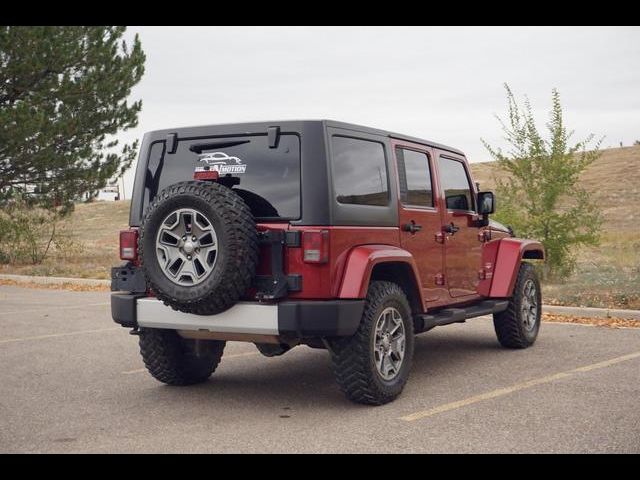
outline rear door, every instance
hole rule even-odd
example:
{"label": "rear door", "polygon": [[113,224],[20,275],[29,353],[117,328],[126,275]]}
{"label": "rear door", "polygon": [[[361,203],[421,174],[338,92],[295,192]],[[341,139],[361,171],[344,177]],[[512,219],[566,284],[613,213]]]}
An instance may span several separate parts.
{"label": "rear door", "polygon": [[437,242],[436,234],[440,231],[442,223],[436,192],[432,149],[423,145],[393,140],[392,145],[397,171],[399,198],[399,215],[402,247],[413,255],[419,270],[422,292],[430,306],[436,306],[440,303],[445,303],[448,297],[447,291],[443,284],[443,261],[444,245]]}
{"label": "rear door", "polygon": [[478,216],[475,210],[476,196],[466,162],[464,158],[450,153],[437,151],[437,166],[441,200],[444,204],[442,231],[444,237],[446,272],[446,280],[451,297],[460,297],[474,295],[479,281],[478,274],[481,263],[481,242],[478,237],[479,229],[477,225]]}

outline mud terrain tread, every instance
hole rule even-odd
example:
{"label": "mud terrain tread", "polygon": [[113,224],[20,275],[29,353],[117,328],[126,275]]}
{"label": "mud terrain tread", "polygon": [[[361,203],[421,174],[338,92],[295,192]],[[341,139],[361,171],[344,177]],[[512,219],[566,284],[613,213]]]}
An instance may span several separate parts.
{"label": "mud terrain tread", "polygon": [[185,341],[174,330],[150,329],[144,329],[141,333],[139,341],[140,351],[146,368],[155,379],[166,384],[178,386],[190,385],[206,381],[216,369],[221,360],[226,342],[222,341],[208,341],[208,355],[202,357],[198,357],[186,347]]}
{"label": "mud terrain tread", "polygon": [[[413,343],[408,347],[405,360],[408,364],[403,366],[405,374],[399,374],[404,377],[400,379],[399,388],[387,388],[381,387],[374,377],[375,373],[370,365],[371,355],[369,351],[370,331],[374,328],[377,318],[376,314],[381,306],[392,296],[404,304],[405,312],[411,312],[405,293],[397,284],[385,281],[373,281],[369,287],[362,319],[359,328],[353,336],[337,338],[331,341],[331,353],[333,372],[340,390],[351,400],[358,403],[373,405],[382,405],[395,399],[400,393],[406,381],[410,368]],[[407,335],[407,343],[413,335],[412,330]]]}
{"label": "mud terrain tread", "polygon": [[519,310],[520,301],[522,294],[522,286],[527,279],[533,278],[537,285],[538,291],[540,287],[536,276],[534,267],[530,264],[523,262],[520,267],[514,288],[513,295],[509,300],[508,308],[502,312],[494,314],[494,327],[499,343],[503,346],[507,348],[521,349],[529,347],[535,339],[531,340],[526,337],[522,327]]}
{"label": "mud terrain tread", "polygon": [[[228,188],[217,183],[196,181],[185,181],[173,185],[160,192],[149,206],[145,215],[139,241],[139,251],[143,269],[147,283],[158,299],[174,309],[185,312],[205,315],[219,313],[234,305],[250,286],[254,277],[259,254],[258,239],[255,221],[249,208],[241,197]],[[151,234],[155,238],[156,232],[147,232],[144,227],[159,208],[172,198],[185,194],[194,196],[203,200],[213,207],[218,213],[228,238],[225,248],[224,280],[212,289],[206,282],[189,288],[193,294],[188,300],[177,298],[176,291],[180,286],[172,284],[160,287],[149,274],[148,269],[144,268],[144,249],[145,235]]]}

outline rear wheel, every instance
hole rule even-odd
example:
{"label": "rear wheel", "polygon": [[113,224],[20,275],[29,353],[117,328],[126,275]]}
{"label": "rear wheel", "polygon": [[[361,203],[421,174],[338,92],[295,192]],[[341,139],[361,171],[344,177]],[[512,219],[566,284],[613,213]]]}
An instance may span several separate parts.
{"label": "rear wheel", "polygon": [[541,319],[541,308],[542,302],[540,284],[533,266],[527,263],[522,263],[519,271],[512,298],[510,299],[508,308],[502,312],[494,314],[494,326],[497,337],[501,345],[508,348],[525,348],[531,346],[535,341],[539,331]]}
{"label": "rear wheel", "polygon": [[405,294],[398,285],[390,282],[376,281],[370,285],[360,326],[354,336],[334,339],[330,342],[334,374],[341,391],[351,400],[358,403],[377,405],[385,404],[395,399],[402,391],[407,381],[412,361],[414,346],[414,335],[411,311]]}
{"label": "rear wheel", "polygon": [[161,329],[142,329],[139,338],[140,351],[146,368],[154,378],[169,385],[190,385],[205,382],[215,370],[221,360],[226,342],[211,340],[192,340],[181,338],[175,330]]}

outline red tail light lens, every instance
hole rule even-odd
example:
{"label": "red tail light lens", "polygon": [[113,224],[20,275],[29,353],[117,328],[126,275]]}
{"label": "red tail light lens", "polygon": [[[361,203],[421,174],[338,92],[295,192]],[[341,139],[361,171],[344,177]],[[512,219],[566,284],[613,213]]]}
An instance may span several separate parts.
{"label": "red tail light lens", "polygon": [[328,230],[306,230],[302,232],[303,261],[307,263],[326,263],[328,260]]}
{"label": "red tail light lens", "polygon": [[137,246],[138,242],[138,229],[128,229],[120,231],[120,258],[123,260],[137,261],[138,257],[138,250]]}
{"label": "red tail light lens", "polygon": [[204,181],[209,180],[218,180],[219,176],[219,172],[214,170],[210,170],[206,171],[202,170],[203,171],[195,171],[193,176],[194,180],[200,180]]}

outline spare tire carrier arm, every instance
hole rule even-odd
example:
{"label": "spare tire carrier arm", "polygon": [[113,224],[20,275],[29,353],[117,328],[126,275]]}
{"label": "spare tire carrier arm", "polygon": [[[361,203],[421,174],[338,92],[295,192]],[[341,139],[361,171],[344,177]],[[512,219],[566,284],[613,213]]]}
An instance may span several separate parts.
{"label": "spare tire carrier arm", "polygon": [[276,229],[263,231],[258,232],[258,237],[259,245],[270,245],[270,253],[271,275],[256,275],[254,278],[253,287],[257,290],[256,297],[259,300],[275,300],[285,297],[289,291],[300,291],[302,288],[302,278],[300,274],[295,274],[285,275],[283,267],[284,251],[284,247],[301,247],[301,235],[299,231],[288,231]]}

